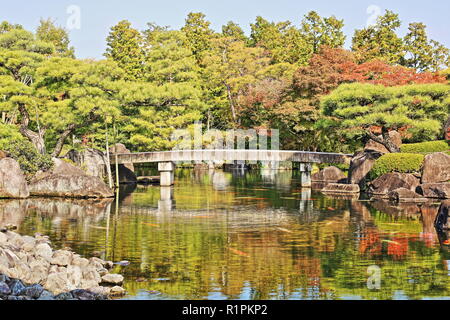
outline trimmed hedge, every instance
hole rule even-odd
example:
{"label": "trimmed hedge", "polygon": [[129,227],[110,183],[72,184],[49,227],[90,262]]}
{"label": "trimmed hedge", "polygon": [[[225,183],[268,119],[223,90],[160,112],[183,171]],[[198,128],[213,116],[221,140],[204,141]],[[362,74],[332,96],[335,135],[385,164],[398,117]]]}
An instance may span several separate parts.
{"label": "trimmed hedge", "polygon": [[423,153],[425,154],[430,153],[443,152],[447,152],[450,150],[450,146],[448,141],[440,140],[442,141],[433,141],[420,143],[410,144],[406,144],[402,145],[401,150],[402,153]]}
{"label": "trimmed hedge", "polygon": [[401,153],[390,153],[384,155],[377,160],[369,175],[372,180],[377,178],[385,174],[394,172],[405,173],[409,173],[420,172],[426,155],[419,154]]}

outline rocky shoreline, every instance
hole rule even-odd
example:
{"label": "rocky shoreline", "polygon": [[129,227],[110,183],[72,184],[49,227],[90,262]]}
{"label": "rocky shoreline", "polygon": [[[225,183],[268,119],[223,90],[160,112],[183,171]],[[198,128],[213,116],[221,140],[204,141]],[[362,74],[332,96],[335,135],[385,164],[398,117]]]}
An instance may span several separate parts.
{"label": "rocky shoreline", "polygon": [[105,261],[96,257],[87,259],[67,249],[57,250],[52,250],[48,237],[38,234],[34,237],[28,236],[22,236],[15,232],[3,229],[0,232],[0,300],[103,300],[124,295],[125,291],[121,286],[124,280],[122,275],[110,273],[114,265],[112,261]]}

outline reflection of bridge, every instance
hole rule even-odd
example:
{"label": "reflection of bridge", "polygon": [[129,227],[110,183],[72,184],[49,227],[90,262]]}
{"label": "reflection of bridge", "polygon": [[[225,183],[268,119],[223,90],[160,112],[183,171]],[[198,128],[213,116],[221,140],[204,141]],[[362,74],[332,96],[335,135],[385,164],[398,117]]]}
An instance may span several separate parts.
{"label": "reflection of bridge", "polygon": [[314,152],[298,151],[266,150],[227,149],[223,150],[183,150],[159,152],[152,152],[121,154],[115,154],[111,156],[111,163],[115,165],[133,163],[158,163],[158,167],[161,177],[161,186],[172,186],[174,181],[175,162],[198,162],[229,161],[292,162],[296,162],[300,163],[301,179],[302,186],[307,187],[311,187],[311,163],[317,163],[338,164],[349,163],[352,155],[344,154]]}

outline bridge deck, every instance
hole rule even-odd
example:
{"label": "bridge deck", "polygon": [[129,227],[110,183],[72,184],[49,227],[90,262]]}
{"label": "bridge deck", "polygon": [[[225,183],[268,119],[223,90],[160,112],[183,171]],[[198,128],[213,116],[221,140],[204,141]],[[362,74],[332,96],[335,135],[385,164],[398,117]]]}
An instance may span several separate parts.
{"label": "bridge deck", "polygon": [[269,150],[178,150],[176,151],[152,152],[121,154],[111,154],[111,163],[115,164],[117,159],[118,164],[135,163],[179,162],[202,161],[285,161],[307,163],[319,163],[342,164],[349,164],[352,155],[348,154],[296,151],[287,151],[279,150],[275,151]]}

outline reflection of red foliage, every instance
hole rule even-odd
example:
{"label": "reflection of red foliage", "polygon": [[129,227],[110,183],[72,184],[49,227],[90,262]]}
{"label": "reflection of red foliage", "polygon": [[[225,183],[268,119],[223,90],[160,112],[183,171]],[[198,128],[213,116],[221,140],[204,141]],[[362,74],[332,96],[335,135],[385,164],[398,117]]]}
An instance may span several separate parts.
{"label": "reflection of red foliage", "polygon": [[374,255],[382,253],[381,252],[381,247],[382,249],[379,233],[375,230],[371,230],[370,228],[360,242],[359,249],[360,253],[365,253],[367,252]]}
{"label": "reflection of red foliage", "polygon": [[407,254],[409,247],[409,238],[405,237],[401,238],[393,238],[388,244],[388,255],[390,255],[397,259],[402,259]]}

